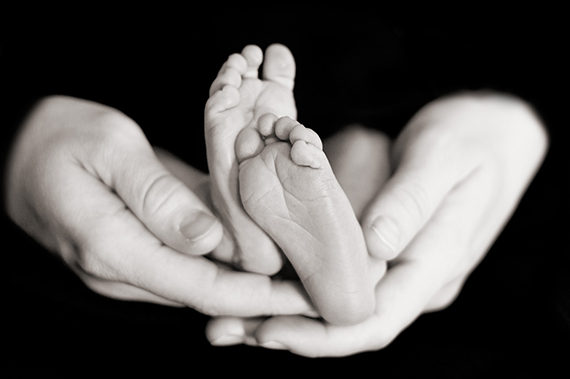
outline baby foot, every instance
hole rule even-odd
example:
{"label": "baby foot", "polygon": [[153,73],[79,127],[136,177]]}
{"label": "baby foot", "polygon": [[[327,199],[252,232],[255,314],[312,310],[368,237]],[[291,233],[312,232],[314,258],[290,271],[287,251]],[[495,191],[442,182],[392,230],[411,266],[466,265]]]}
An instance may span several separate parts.
{"label": "baby foot", "polygon": [[385,271],[385,263],[372,258],[368,255],[361,228],[356,218],[351,205],[336,179],[322,148],[321,140],[316,133],[288,117],[279,118],[271,113],[261,116],[256,127],[248,127],[239,134],[236,144],[236,153],[239,164],[239,188],[243,205],[248,214],[276,241],[292,264],[315,305],[325,320],[337,324],[352,324],[360,322],[371,315],[375,307],[374,287]]}
{"label": "baby foot", "polygon": [[208,162],[210,174],[212,200],[215,212],[225,226],[225,239],[212,254],[215,258],[227,262],[232,262],[245,270],[270,275],[276,273],[281,268],[283,261],[278,248],[272,240],[247,214],[242,207],[238,192],[238,167],[235,151],[236,138],[243,129],[256,123],[261,114],[269,112],[296,117],[296,109],[292,91],[294,86],[295,64],[292,54],[285,46],[276,44],[267,48],[263,70],[263,80],[258,78],[258,71],[263,59],[263,53],[259,47],[251,45],[245,47],[241,53],[231,55],[220,70],[210,89],[210,96],[205,109],[205,133]]}

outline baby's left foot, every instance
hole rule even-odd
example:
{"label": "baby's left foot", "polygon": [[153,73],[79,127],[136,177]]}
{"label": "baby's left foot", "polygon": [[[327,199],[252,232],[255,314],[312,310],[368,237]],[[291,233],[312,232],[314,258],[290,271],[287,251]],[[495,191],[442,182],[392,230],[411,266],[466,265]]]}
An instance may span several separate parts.
{"label": "baby's left foot", "polygon": [[236,153],[239,164],[240,195],[245,210],[280,247],[291,262],[315,305],[325,320],[337,324],[352,324],[362,321],[371,315],[375,307],[374,287],[385,271],[385,263],[374,259],[368,255],[361,228],[350,204],[334,175],[327,159],[322,150],[322,143],[316,133],[287,117],[278,118],[271,113],[260,117],[257,128],[246,128],[239,134],[236,146]]}
{"label": "baby's left foot", "polygon": [[244,128],[256,124],[260,115],[268,112],[296,116],[296,111],[293,90],[295,71],[295,63],[291,52],[283,45],[275,44],[267,48],[261,78],[259,69],[264,57],[260,47],[251,45],[244,48],[241,54],[232,54],[220,70],[210,89],[210,97],[205,108],[205,135],[211,183],[211,195],[215,213],[225,226],[225,238],[212,254],[214,258],[224,262],[230,262],[247,271],[270,275],[277,273],[282,268],[282,255],[273,241],[248,215],[242,207],[238,191],[238,164],[236,160],[235,145],[237,136]]}

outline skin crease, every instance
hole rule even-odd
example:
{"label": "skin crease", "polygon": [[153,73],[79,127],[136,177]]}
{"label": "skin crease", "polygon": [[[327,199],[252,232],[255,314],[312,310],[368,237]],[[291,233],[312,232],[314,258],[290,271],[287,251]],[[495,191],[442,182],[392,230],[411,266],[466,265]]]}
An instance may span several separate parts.
{"label": "skin crease", "polygon": [[[322,317],[331,323],[343,325],[355,324],[369,317],[374,309],[374,287],[385,271],[386,261],[369,256],[361,229],[345,194],[335,178],[322,149],[322,144],[318,135],[295,120],[296,111],[293,98],[294,60],[290,51],[283,45],[276,44],[268,47],[264,56],[259,47],[248,45],[238,54],[232,54],[222,66],[210,89],[210,95],[205,108],[205,135],[211,181],[212,203],[236,248],[229,256],[235,265],[247,271],[273,273],[279,246],[290,262]],[[266,61],[262,71],[260,65],[264,57]],[[222,258],[215,250],[214,258]]]}
{"label": "skin crease", "polygon": [[[264,275],[232,271],[202,256],[213,249],[222,237],[222,227],[202,200],[160,162],[137,123],[116,110],[93,102],[55,95],[39,102],[22,125],[20,133],[11,153],[7,175],[6,208],[12,220],[46,248],[59,256],[94,292],[116,299],[142,301],[178,306],[187,306],[209,315],[236,314],[249,315],[315,313],[306,295],[297,282],[273,281]],[[203,233],[192,238],[183,234],[183,226],[198,220]],[[201,189],[204,182],[197,181]]]}
{"label": "skin crease", "polygon": [[[233,265],[247,271],[270,275],[277,273],[282,267],[283,259],[279,249],[274,242],[249,216],[244,210],[241,204],[238,187],[238,166],[235,148],[236,140],[241,131],[253,129],[261,115],[269,112],[282,116],[297,117],[293,90],[296,67],[292,54],[284,45],[274,44],[267,48],[264,55],[260,48],[254,45],[248,45],[238,54],[232,54],[222,66],[210,89],[210,96],[205,107],[204,127],[213,202],[213,210],[224,226],[224,238],[221,244],[217,246],[211,255],[216,259]],[[263,69],[259,68],[263,61]]]}
{"label": "skin crease", "polygon": [[[253,343],[273,347],[284,347],[298,354],[309,356],[341,356],[384,347],[423,312],[440,309],[452,302],[470,272],[474,269],[509,217],[542,160],[548,145],[543,127],[526,104],[518,99],[494,93],[465,93],[441,99],[423,108],[408,125],[394,146],[392,158],[395,171],[361,217],[370,252],[391,260],[391,270],[377,288],[377,304],[383,304],[369,320],[352,327],[334,327],[314,320],[283,316],[267,319],[216,318],[208,328],[209,341],[219,341],[231,327],[246,325],[233,343]],[[11,218],[42,245],[60,255],[93,290],[104,295],[121,299],[150,301],[171,305],[187,305],[211,315],[231,314],[245,317],[272,314],[312,314],[312,309],[299,289],[293,285],[276,286],[258,275],[227,273],[199,257],[218,243],[221,237],[221,228],[214,221],[205,236],[189,243],[165,216],[154,221],[146,214],[166,215],[163,199],[135,192],[133,185],[121,180],[123,174],[149,164],[158,170],[147,175],[144,189],[158,189],[163,177],[170,183],[177,183],[157,162],[150,146],[134,122],[112,109],[77,99],[54,97],[45,100],[34,110],[24,125],[10,157],[6,207]],[[115,243],[102,243],[112,230],[129,230],[130,236],[152,246],[166,258],[159,266],[141,263],[139,257],[103,253],[111,246],[129,247],[119,233],[112,235]],[[396,226],[396,242],[387,235],[377,239],[376,231],[389,230],[374,224],[379,216]],[[244,287],[243,294],[252,288],[263,300],[230,296],[236,282]],[[182,197],[191,199],[189,209],[212,215],[205,204],[183,190]],[[180,293],[179,288],[201,287],[205,283],[221,290],[213,296],[195,291]],[[173,270],[172,283],[158,283],[156,269]],[[454,235],[453,251],[439,248],[438,241],[442,235]],[[69,201],[78,190],[97,200]],[[283,295],[279,301],[266,298],[267,291]],[[98,216],[86,219],[85,204]],[[146,228],[153,230],[166,245],[147,233]],[[127,141],[140,141],[134,147],[125,149]],[[223,284],[212,282],[220,272]],[[466,230],[457,231],[455,225],[467,225]],[[106,230],[109,215],[116,216]],[[464,220],[484,220],[469,224]]]}
{"label": "skin crease", "polygon": [[[240,193],[244,207],[248,213],[275,241],[282,248],[322,317],[333,324],[355,324],[369,317],[374,309],[374,286],[385,272],[385,262],[371,258],[368,254],[360,226],[349,201],[336,179],[325,155],[320,148],[321,142],[314,132],[288,117],[279,118],[268,113],[270,124],[275,126],[274,133],[270,126],[265,134],[268,139],[274,134],[282,141],[263,141],[260,135],[248,133],[246,137],[237,139],[243,144],[253,145],[261,142],[264,146],[260,149],[246,149],[254,153],[238,156],[240,172]],[[260,124],[267,119],[262,116]]]}
{"label": "skin crease", "polygon": [[[373,316],[360,324],[344,327],[298,316],[278,316],[267,319],[247,319],[231,317],[214,318],[207,327],[207,337],[215,346],[243,343],[274,349],[285,349],[297,354],[310,357],[331,356],[344,356],[385,347],[404,329],[423,313],[443,309],[453,302],[467,278],[481,260],[509,218],[543,160],[548,147],[548,139],[543,126],[529,106],[518,98],[494,92],[464,92],[439,99],[423,107],[407,125],[390,153],[394,171],[365,209],[361,221],[370,253],[391,259],[389,271],[376,287],[376,309]],[[387,246],[371,227],[380,217],[389,218],[399,231],[398,241]],[[378,150],[390,144],[385,142],[378,145]]]}

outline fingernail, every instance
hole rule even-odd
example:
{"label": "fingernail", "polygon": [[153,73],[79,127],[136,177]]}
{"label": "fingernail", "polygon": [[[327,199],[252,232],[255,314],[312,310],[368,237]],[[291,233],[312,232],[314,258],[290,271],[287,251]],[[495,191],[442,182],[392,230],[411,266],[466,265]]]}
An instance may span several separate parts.
{"label": "fingernail", "polygon": [[277,350],[287,350],[288,348],[284,345],[280,343],[274,341],[270,341],[268,342],[262,343],[259,345],[265,348]]}
{"label": "fingernail", "polygon": [[234,345],[244,343],[243,336],[231,335],[222,335],[210,343],[215,346],[227,346]]}
{"label": "fingernail", "polygon": [[393,252],[397,254],[400,240],[400,233],[398,228],[396,224],[391,217],[384,216],[378,216],[372,223],[370,227],[375,233],[383,244],[384,245]]}
{"label": "fingernail", "polygon": [[187,238],[191,241],[196,241],[203,237],[213,228],[217,221],[216,218],[209,214],[202,211],[196,211],[187,218],[187,219],[182,222],[180,226],[180,232]]}

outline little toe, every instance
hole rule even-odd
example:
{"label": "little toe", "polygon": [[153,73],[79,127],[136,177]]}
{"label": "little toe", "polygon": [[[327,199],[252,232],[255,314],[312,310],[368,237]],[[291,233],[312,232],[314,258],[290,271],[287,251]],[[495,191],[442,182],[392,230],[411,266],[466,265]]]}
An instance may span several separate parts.
{"label": "little toe", "polygon": [[258,46],[254,45],[247,45],[242,51],[241,55],[244,57],[247,63],[247,67],[246,71],[243,75],[244,78],[258,78],[258,70],[263,60],[263,52]]}
{"label": "little toe", "polygon": [[222,88],[222,89],[214,93],[208,100],[205,107],[205,123],[207,128],[216,126],[216,125],[223,120],[220,117],[223,112],[236,106],[240,103],[240,95],[238,89],[229,85]]}
{"label": "little toe", "polygon": [[284,141],[288,140],[292,129],[300,123],[286,116],[278,119],[275,124],[275,130],[274,132],[277,137]]}
{"label": "little toe", "polygon": [[211,97],[215,92],[220,90],[227,85],[239,88],[241,84],[242,80],[241,75],[237,69],[231,67],[227,67],[223,72],[221,71],[212,84],[210,88],[210,92],[209,93]]}
{"label": "little toe", "polygon": [[318,169],[322,167],[322,161],[324,157],[322,150],[311,144],[307,144],[304,140],[297,140],[293,145],[291,149],[291,158],[297,165],[302,166],[306,166],[310,167],[314,169]]}
{"label": "little toe", "polygon": [[311,129],[305,127],[301,124],[297,124],[290,132],[289,137],[290,142],[294,145],[298,141],[304,141],[309,144],[313,145],[319,149],[322,150],[323,147],[322,142],[318,134]]}
{"label": "little toe", "polygon": [[264,148],[265,144],[258,131],[254,128],[249,127],[241,131],[236,140],[235,150],[238,163],[240,163],[247,159],[251,158],[258,155]]}
{"label": "little toe", "polygon": [[294,82],[296,70],[295,62],[292,53],[286,46],[279,44],[273,44],[266,49],[265,56],[265,61],[263,69],[263,79],[276,82],[292,90],[294,86]]}

